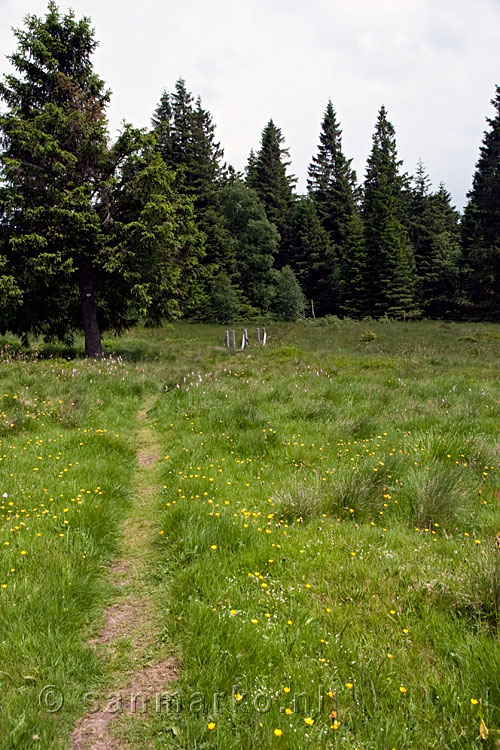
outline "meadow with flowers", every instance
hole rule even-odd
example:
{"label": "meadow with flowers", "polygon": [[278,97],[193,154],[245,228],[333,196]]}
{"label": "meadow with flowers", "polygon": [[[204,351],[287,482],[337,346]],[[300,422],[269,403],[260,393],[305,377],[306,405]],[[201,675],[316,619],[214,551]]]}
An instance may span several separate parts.
{"label": "meadow with flowers", "polygon": [[[251,331],[251,347],[236,353],[224,348],[221,327],[179,323],[152,332],[139,328],[105,345],[114,354],[101,361],[84,361],[74,352],[41,347],[37,357],[18,353],[15,341],[4,342],[0,364],[0,608],[0,747],[69,747],[69,730],[83,710],[82,695],[109,683],[110,665],[89,643],[113,594],[106,567],[120,555],[122,524],[133,505],[136,414],[147,395],[150,422],[161,452],[155,466],[146,587],[153,599],[160,627],[155,637],[169,647],[180,668],[166,704],[142,717],[122,716],[112,729],[119,748],[320,748],[377,749],[498,747],[500,736],[500,531],[499,376],[500,333],[494,324],[360,322],[331,320],[329,324],[272,324],[266,348],[257,345]],[[65,704],[53,714],[39,703],[39,692],[46,685],[61,686]]]}

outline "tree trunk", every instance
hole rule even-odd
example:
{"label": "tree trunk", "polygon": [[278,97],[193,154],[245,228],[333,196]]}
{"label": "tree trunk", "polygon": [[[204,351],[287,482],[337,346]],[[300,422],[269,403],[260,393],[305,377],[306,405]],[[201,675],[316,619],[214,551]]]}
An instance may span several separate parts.
{"label": "tree trunk", "polygon": [[89,262],[83,261],[80,267],[79,276],[79,284],[82,307],[83,325],[85,340],[85,356],[99,359],[103,356],[101,341],[101,335],[97,319],[97,307],[95,299],[93,275]]}

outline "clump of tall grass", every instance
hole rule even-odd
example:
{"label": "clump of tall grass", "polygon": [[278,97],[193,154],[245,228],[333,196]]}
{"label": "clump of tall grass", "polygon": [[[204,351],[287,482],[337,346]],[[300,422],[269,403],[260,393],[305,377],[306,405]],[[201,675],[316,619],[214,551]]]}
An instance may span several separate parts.
{"label": "clump of tall grass", "polygon": [[498,536],[495,548],[483,549],[477,559],[468,568],[469,574],[466,581],[465,601],[469,608],[492,626],[498,628],[500,624],[500,550],[498,546]]}
{"label": "clump of tall grass", "polygon": [[326,481],[316,475],[293,483],[288,483],[290,488],[275,495],[276,517],[287,522],[299,520],[304,522],[320,517],[323,513],[340,518],[354,518],[358,521],[365,521],[373,519],[380,506],[383,490],[383,478],[360,468],[347,467],[334,474]]}
{"label": "clump of tall grass", "polygon": [[437,525],[446,529],[450,529],[462,523],[470,512],[472,507],[474,495],[474,477],[451,465],[430,464],[430,466],[412,468],[402,483],[398,496],[401,509],[405,509],[409,516],[410,522],[419,527],[433,527]]}
{"label": "clump of tall grass", "polygon": [[329,487],[329,494],[327,506],[328,511],[341,517],[352,517],[359,521],[367,521],[372,519],[380,508],[384,485],[384,478],[380,475],[366,469],[368,467],[352,468],[348,466],[340,469],[339,473],[332,477]]}
{"label": "clump of tall grass", "polygon": [[276,519],[291,523],[299,520],[305,522],[318,517],[325,509],[325,504],[324,489],[316,478],[313,478],[306,483],[303,479],[302,481],[288,482],[289,489],[276,494],[274,498],[275,502],[274,506]]}

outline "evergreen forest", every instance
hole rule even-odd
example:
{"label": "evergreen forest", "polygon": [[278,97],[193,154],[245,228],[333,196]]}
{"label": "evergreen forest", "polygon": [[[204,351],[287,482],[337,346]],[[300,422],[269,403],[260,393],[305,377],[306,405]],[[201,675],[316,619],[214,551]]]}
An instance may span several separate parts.
{"label": "evergreen forest", "polygon": [[500,320],[500,86],[496,90],[463,215],[456,210],[443,183],[434,191],[422,161],[413,175],[404,172],[389,112],[381,105],[373,131],[372,144],[363,178],[355,174],[350,157],[343,152],[342,129],[332,101],[326,102],[316,153],[311,156],[306,194],[299,196],[284,133],[272,118],[264,125],[257,149],[250,151],[244,174],[227,165],[212,116],[182,78],[159,94],[149,130],[125,124],[115,141],[110,141],[106,112],[111,95],[92,65],[97,42],[89,19],[61,13],[52,1],[44,18],[28,15],[23,29],[16,30],[17,48],[10,57],[13,68],[0,85],[1,112],[0,117],[0,332],[13,332],[25,343],[33,336],[70,343],[77,332],[84,331],[86,355],[101,357],[103,331],[121,333],[141,321],[150,326],[178,318],[227,324],[239,318],[294,320],[301,316],[408,319]]}

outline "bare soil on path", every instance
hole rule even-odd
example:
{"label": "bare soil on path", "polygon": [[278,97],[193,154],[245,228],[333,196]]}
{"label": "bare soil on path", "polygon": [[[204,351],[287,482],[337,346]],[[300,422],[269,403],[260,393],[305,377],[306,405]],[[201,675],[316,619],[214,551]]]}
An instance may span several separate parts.
{"label": "bare soil on path", "polygon": [[137,469],[135,477],[133,504],[122,528],[122,556],[109,567],[109,575],[117,597],[104,612],[104,623],[99,633],[89,640],[89,644],[111,663],[113,680],[103,691],[103,698],[78,722],[71,735],[71,750],[134,750],[126,740],[117,738],[115,729],[121,718],[132,715],[145,720],[148,710],[154,710],[154,701],[164,693],[168,693],[178,676],[177,660],[165,649],[158,636],[159,626],[156,620],[155,605],[147,586],[148,568],[151,563],[153,531],[151,519],[158,485],[155,470],[160,454],[154,430],[148,419],[148,411],[151,405],[149,401],[144,403],[137,416]]}

